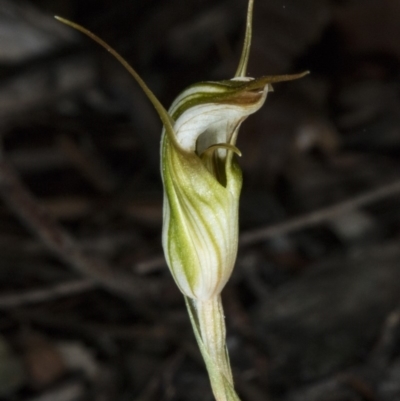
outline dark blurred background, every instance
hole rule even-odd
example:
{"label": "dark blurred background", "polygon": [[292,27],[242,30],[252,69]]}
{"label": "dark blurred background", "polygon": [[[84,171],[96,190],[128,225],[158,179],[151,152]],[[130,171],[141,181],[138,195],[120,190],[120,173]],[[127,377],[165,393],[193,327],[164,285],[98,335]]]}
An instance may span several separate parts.
{"label": "dark blurred background", "polygon": [[[5,400],[42,401],[114,400],[212,401],[208,379],[189,324],[181,294],[177,290],[164,261],[161,247],[162,189],[159,174],[160,121],[141,90],[117,62],[95,43],[53,19],[54,13],[80,23],[114,46],[135,68],[166,107],[189,83],[232,78],[240,55],[245,24],[246,0],[42,0],[32,1],[0,0],[0,397]],[[262,110],[245,122],[239,136],[244,183],[241,207],[241,243],[235,272],[223,294],[228,330],[228,345],[238,392],[244,401],[400,401],[400,0],[256,0],[249,76],[256,76],[312,71],[300,81],[277,84]]]}

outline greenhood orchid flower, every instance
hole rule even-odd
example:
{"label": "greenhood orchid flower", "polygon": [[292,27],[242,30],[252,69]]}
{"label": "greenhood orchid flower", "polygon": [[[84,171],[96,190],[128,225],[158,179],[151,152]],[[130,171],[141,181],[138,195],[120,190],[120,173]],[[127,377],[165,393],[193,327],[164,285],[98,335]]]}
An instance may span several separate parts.
{"label": "greenhood orchid flower", "polygon": [[306,74],[275,76],[266,76],[254,79],[246,76],[252,32],[253,0],[249,0],[245,39],[239,66],[233,79],[216,82],[202,82],[190,86],[179,95],[167,112],[152,92],[132,67],[113,49],[98,37],[81,26],[58,17],[60,21],[86,34],[110,52],[128,71],[141,87],[157,111],[163,124],[161,144],[161,171],[164,188],[164,210],[162,242],[167,263],[176,283],[184,295],[194,332],[208,371],[214,395],[218,401],[239,401],[233,386],[233,380],[225,343],[225,325],[220,295],[232,272],[238,248],[238,208],[243,176],[234,155],[242,155],[236,146],[238,131],[243,121],[262,107],[273,83],[300,78]]}
{"label": "greenhood orchid flower", "polygon": [[242,181],[241,172],[233,154],[242,155],[235,145],[241,123],[249,116],[261,108],[265,101],[272,82],[297,78],[301,75],[266,77],[256,79],[238,76],[230,80],[215,82],[202,82],[191,86],[181,93],[171,106],[169,114],[174,122],[173,133],[164,128],[161,143],[161,167],[164,186],[163,246],[167,262],[178,286],[184,294],[190,298],[204,301],[219,295],[230,276],[235,262],[238,242],[238,207]]}
{"label": "greenhood orchid flower", "polygon": [[165,192],[164,200],[163,245],[168,264],[178,286],[185,295],[193,299],[208,300],[218,295],[230,277],[236,258],[238,239],[238,204],[242,181],[240,170],[233,156],[240,153],[235,144],[237,133],[241,122],[250,114],[260,108],[265,99],[267,92],[263,87],[252,90],[242,90],[248,81],[236,80],[216,83],[210,82],[193,85],[183,92],[172,105],[169,112],[174,121],[174,141],[164,131],[161,147],[161,158],[162,174]]}

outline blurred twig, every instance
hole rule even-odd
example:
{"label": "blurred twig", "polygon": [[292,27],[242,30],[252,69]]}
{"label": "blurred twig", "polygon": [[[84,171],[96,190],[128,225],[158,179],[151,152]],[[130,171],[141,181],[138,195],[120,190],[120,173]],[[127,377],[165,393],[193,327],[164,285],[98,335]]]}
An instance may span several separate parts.
{"label": "blurred twig", "polygon": [[8,295],[4,295],[0,297],[0,309],[6,309],[28,304],[37,303],[56,299],[64,296],[68,296],[90,290],[96,288],[97,284],[91,279],[80,279],[76,280],[54,285],[46,288],[24,291]]}
{"label": "blurred twig", "polygon": [[71,266],[77,271],[85,276],[89,277],[114,293],[124,294],[126,297],[139,299],[149,294],[154,281],[149,282],[144,278],[135,278],[130,274],[125,274],[114,269],[103,261],[95,257],[91,257],[84,253],[71,235],[64,230],[46,211],[28,190],[24,186],[15,172],[9,164],[0,155],[0,195],[4,201],[16,214],[25,225],[29,226],[31,230],[38,236],[57,257]]}
{"label": "blurred twig", "polygon": [[371,204],[400,192],[400,180],[379,188],[371,190],[363,194],[350,199],[319,210],[286,221],[282,223],[254,230],[250,230],[241,235],[240,240],[240,245],[249,245],[280,235],[306,228],[312,227],[332,219],[339,215],[364,206]]}

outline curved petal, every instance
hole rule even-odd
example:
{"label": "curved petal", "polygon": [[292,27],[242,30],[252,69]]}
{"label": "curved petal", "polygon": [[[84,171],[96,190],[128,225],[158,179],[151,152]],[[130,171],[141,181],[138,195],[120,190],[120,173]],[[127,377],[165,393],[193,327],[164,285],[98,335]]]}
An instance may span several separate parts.
{"label": "curved petal", "polygon": [[234,145],[231,141],[232,135],[238,124],[261,107],[265,101],[268,91],[268,85],[248,90],[247,86],[251,81],[230,80],[219,82],[204,82],[191,86],[180,94],[169,110],[170,115],[174,118],[175,122],[174,128],[177,141],[185,151],[201,153],[209,147],[218,143],[228,143]]}

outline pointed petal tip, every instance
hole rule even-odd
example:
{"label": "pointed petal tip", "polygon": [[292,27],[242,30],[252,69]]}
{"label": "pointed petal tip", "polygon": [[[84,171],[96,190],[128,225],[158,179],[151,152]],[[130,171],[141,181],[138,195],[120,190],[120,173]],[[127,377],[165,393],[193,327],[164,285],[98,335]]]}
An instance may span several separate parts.
{"label": "pointed petal tip", "polygon": [[249,90],[260,89],[267,85],[269,90],[273,90],[272,88],[272,84],[282,82],[290,81],[299,79],[304,77],[310,73],[310,71],[303,71],[305,72],[295,74],[277,75],[267,76],[263,76],[250,81],[244,85],[248,91]]}

